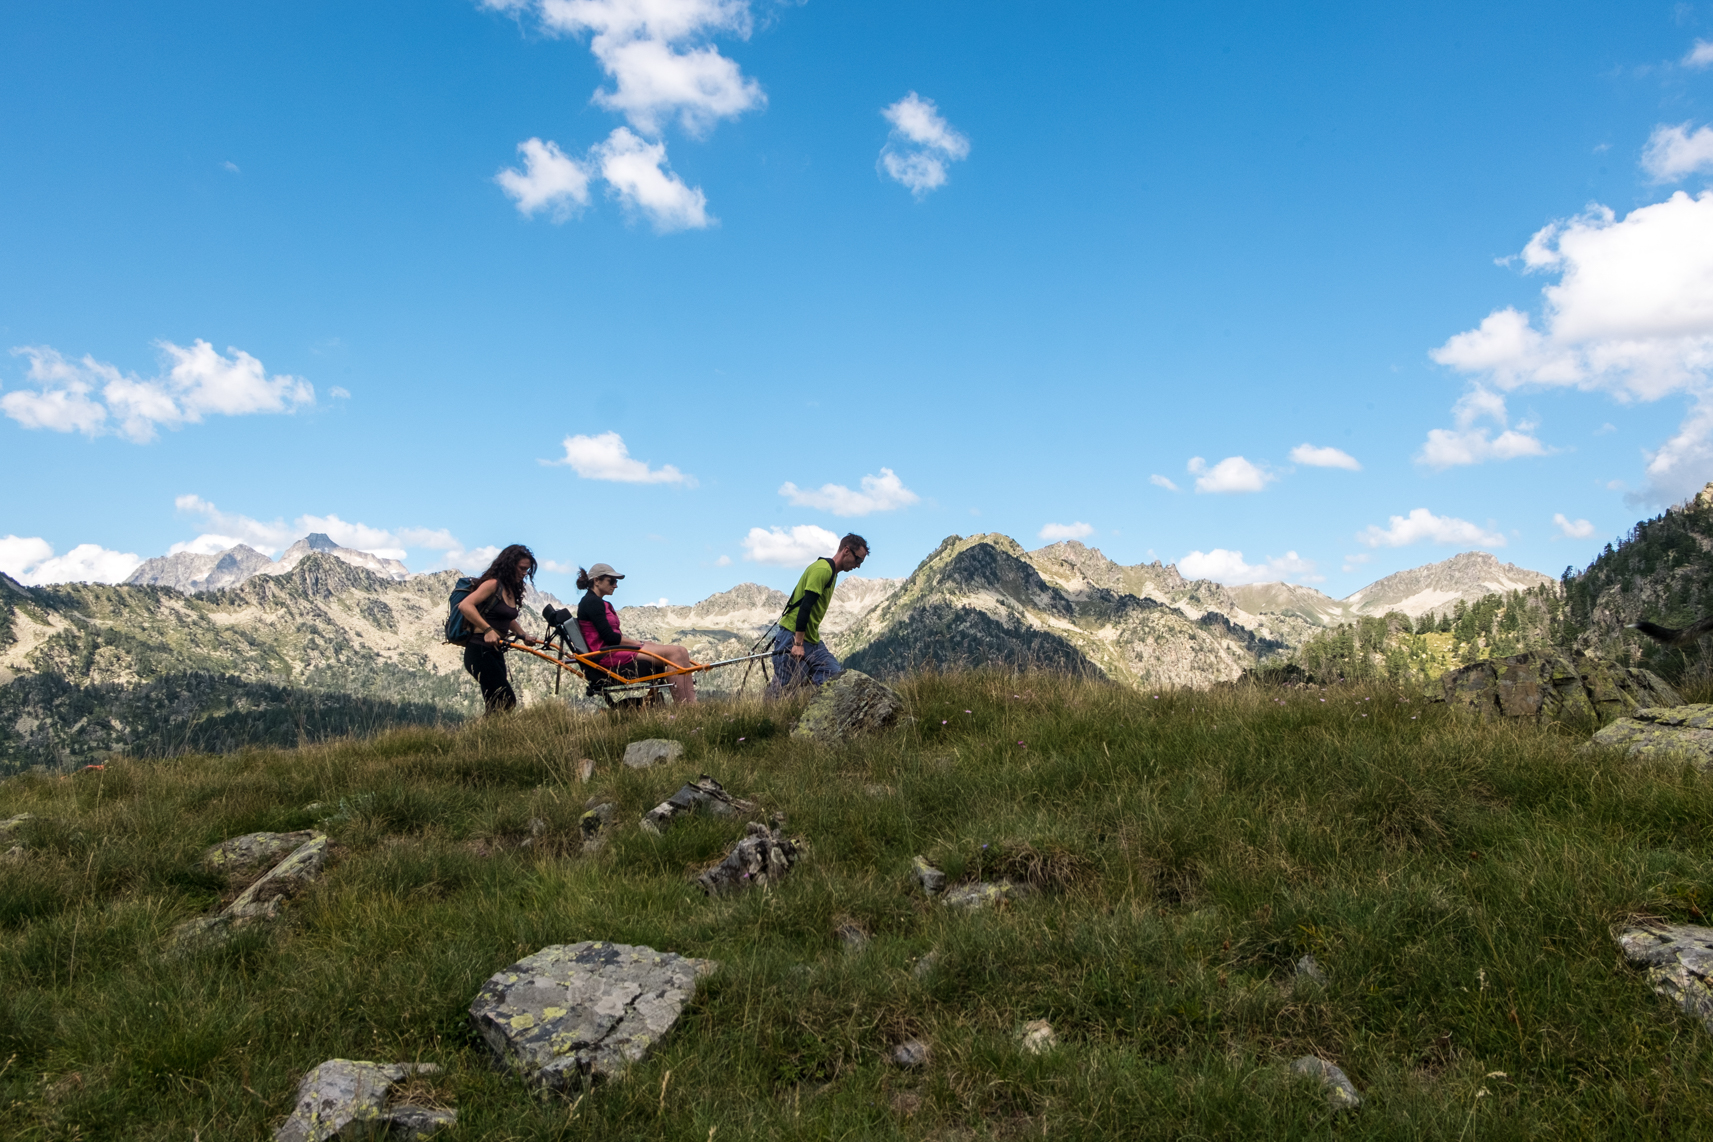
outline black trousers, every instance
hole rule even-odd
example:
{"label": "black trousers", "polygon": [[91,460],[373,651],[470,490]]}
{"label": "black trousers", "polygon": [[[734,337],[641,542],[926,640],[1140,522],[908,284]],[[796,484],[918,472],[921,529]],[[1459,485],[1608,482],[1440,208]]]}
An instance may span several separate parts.
{"label": "black trousers", "polygon": [[483,644],[467,646],[464,652],[464,668],[479,684],[487,711],[492,712],[509,710],[517,706],[517,697],[509,682],[504,654]]}

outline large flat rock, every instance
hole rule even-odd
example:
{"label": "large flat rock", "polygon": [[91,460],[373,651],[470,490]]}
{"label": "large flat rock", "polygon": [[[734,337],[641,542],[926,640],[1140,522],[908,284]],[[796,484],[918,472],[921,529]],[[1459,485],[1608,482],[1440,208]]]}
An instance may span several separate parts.
{"label": "large flat rock", "polygon": [[1643,708],[1606,726],[1593,736],[1592,744],[1623,748],[1632,756],[1649,759],[1688,760],[1704,768],[1713,765],[1713,704],[1690,704],[1678,706]]}
{"label": "large flat rock", "polygon": [[302,1080],[293,1112],[275,1133],[275,1142],[312,1142],[381,1137],[425,1138],[456,1123],[456,1112],[391,1103],[392,1088],[414,1074],[437,1074],[441,1068],[432,1064],[382,1064],[366,1061],[331,1059],[312,1068]]}
{"label": "large flat rock", "polygon": [[714,961],[689,958],[640,946],[586,940],[577,944],[549,946],[495,974],[486,982],[469,1008],[472,1022],[503,1066],[536,1085],[560,1090],[583,1084],[586,1077],[621,1078],[630,1065],[644,1058],[671,1028],[694,991],[696,980],[719,966]]}
{"label": "large flat rock", "polygon": [[1531,651],[1519,655],[1481,661],[1448,672],[1439,679],[1441,693],[1434,698],[1474,712],[1488,720],[1515,719],[1541,722],[1555,720],[1611,722],[1643,708],[1682,705],[1682,699],[1669,684],[1648,670],[1622,666],[1584,653],[1571,656],[1552,651]]}

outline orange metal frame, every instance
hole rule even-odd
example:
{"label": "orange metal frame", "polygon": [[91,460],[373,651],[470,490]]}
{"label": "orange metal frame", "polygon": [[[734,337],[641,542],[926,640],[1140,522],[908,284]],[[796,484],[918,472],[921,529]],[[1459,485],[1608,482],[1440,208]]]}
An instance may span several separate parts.
{"label": "orange metal frame", "polygon": [[[771,652],[762,653],[708,664],[691,663],[688,667],[676,667],[656,653],[631,648],[612,648],[581,654],[568,648],[562,648],[560,653],[568,658],[548,653],[514,640],[505,640],[504,644],[510,648],[524,651],[551,663],[562,669],[572,669],[574,664],[595,668],[620,685],[638,685],[696,673],[727,665],[769,657]],[[617,652],[622,649],[629,649],[630,653],[655,659],[671,668],[659,673],[635,678],[624,676],[595,660],[598,656]]]}

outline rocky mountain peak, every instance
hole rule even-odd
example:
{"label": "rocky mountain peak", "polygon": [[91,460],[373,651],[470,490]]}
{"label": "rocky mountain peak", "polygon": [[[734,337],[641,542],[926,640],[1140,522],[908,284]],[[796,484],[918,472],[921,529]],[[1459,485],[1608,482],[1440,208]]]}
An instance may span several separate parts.
{"label": "rocky mountain peak", "polygon": [[1458,601],[1473,602],[1488,594],[1522,590],[1557,581],[1550,576],[1501,561],[1487,551],[1467,551],[1443,561],[1399,572],[1376,581],[1342,600],[1363,614],[1376,615],[1391,611],[1399,611],[1415,618],[1427,613],[1438,615],[1450,612]]}

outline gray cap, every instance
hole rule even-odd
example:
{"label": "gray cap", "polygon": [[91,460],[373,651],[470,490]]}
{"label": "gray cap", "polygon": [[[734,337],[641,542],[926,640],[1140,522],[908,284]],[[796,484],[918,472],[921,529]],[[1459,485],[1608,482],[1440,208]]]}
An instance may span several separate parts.
{"label": "gray cap", "polygon": [[613,567],[605,563],[596,563],[587,570],[586,574],[590,580],[609,576],[616,579],[624,579],[624,575],[617,573]]}

